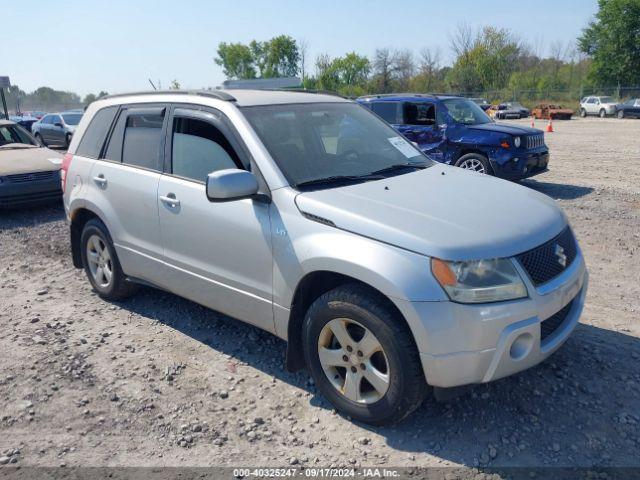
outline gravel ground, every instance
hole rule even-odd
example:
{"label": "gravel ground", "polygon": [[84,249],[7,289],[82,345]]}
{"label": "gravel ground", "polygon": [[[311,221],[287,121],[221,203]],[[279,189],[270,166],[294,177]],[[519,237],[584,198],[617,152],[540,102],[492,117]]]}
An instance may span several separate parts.
{"label": "gravel ground", "polygon": [[283,369],[285,346],[282,340],[170,294],[148,289],[122,304],[103,302],[92,292],[82,272],[72,268],[67,230],[61,206],[0,213],[0,416],[0,464],[24,466],[241,466],[490,466],[640,466],[640,326],[638,319],[640,308],[640,121],[608,119],[555,121],[555,133],[546,134],[552,154],[551,171],[524,183],[555,198],[568,214],[582,246],[592,278],[582,322],[564,347],[545,363],[513,377],[476,387],[465,396],[444,404],[428,400],[409,420],[392,428],[369,428],[337,415],[318,393],[306,373],[290,374]]}

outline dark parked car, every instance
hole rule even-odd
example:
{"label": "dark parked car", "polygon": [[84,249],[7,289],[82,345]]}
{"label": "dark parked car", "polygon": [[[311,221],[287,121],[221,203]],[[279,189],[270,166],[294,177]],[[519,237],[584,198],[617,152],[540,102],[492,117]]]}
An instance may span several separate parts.
{"label": "dark parked car", "polygon": [[73,111],[69,112],[55,113],[46,115],[40,120],[33,124],[32,131],[35,136],[43,145],[50,146],[54,146],[68,148],[74,132],[82,117],[82,112]]}
{"label": "dark parked car", "polygon": [[62,158],[60,154],[42,146],[23,128],[14,122],[0,119],[0,208],[12,207],[59,200],[62,194],[60,176],[60,172]]}
{"label": "dark parked car", "polygon": [[515,119],[526,118],[530,116],[530,111],[519,103],[517,102],[506,102],[498,105],[497,112],[496,110],[495,117],[497,119]]}
{"label": "dark parked car", "polygon": [[482,98],[471,98],[469,99],[479,105],[482,110],[486,112],[491,106],[491,104],[486,99]]}
{"label": "dark parked car", "polygon": [[616,114],[618,118],[640,118],[640,98],[634,98],[636,99],[631,99],[617,106],[617,110]]}
{"label": "dark parked car", "polygon": [[528,127],[495,123],[477,104],[463,97],[414,94],[362,96],[358,102],[380,116],[432,158],[437,161],[508,179],[517,180],[533,176],[547,170],[549,155],[544,139],[544,133],[540,130]]}

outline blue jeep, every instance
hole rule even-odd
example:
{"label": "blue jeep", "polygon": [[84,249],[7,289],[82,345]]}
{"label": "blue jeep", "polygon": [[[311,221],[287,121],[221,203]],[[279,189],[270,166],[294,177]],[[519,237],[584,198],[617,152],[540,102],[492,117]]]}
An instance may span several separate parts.
{"label": "blue jeep", "polygon": [[360,97],[357,101],[377,114],[436,161],[445,163],[511,180],[520,180],[547,171],[549,152],[544,140],[544,131],[528,127],[496,123],[474,102],[464,97],[418,94],[391,94]]}

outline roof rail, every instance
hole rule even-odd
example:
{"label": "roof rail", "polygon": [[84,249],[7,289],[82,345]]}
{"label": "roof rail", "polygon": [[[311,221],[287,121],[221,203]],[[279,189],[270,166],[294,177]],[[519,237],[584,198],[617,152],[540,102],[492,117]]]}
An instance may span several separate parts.
{"label": "roof rail", "polygon": [[108,95],[100,98],[101,99],[108,99],[128,96],[141,95],[169,95],[173,94],[192,95],[215,98],[221,100],[233,102],[237,100],[235,97],[225,91],[219,90],[152,90],[150,91],[143,91],[124,93]]}
{"label": "roof rail", "polygon": [[373,99],[377,98],[400,97],[407,97],[430,98],[437,98],[442,96],[451,97],[455,97],[460,96],[455,94],[439,93],[413,93],[399,92],[397,93],[375,94],[361,96],[360,99]]}
{"label": "roof rail", "polygon": [[276,91],[298,93],[321,94],[334,96],[339,97],[345,99],[349,99],[349,97],[343,95],[337,92],[330,90],[313,89],[299,88],[262,88],[258,90],[265,91]]}

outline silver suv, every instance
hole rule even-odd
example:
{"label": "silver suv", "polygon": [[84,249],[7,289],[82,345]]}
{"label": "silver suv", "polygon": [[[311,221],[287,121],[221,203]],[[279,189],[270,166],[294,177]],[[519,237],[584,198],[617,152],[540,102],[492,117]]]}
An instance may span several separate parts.
{"label": "silver suv", "polygon": [[583,257],[565,216],[552,199],[517,184],[433,162],[379,118],[357,104],[335,96],[308,93],[240,90],[201,92],[161,92],[108,97],[90,104],[63,162],[64,203],[70,226],[74,266],[84,269],[93,288],[104,300],[124,299],[140,284],[156,286],[268,331],[288,341],[286,366],[292,370],[308,367],[320,392],[345,414],[373,425],[399,421],[420,405],[429,384],[441,395],[449,388],[492,381],[538,364],[561,346],[575,327],[583,307],[588,281]]}
{"label": "silver suv", "polygon": [[597,115],[602,118],[616,114],[618,102],[609,96],[590,96],[588,97],[584,97],[580,102],[580,116],[585,117],[588,115]]}

